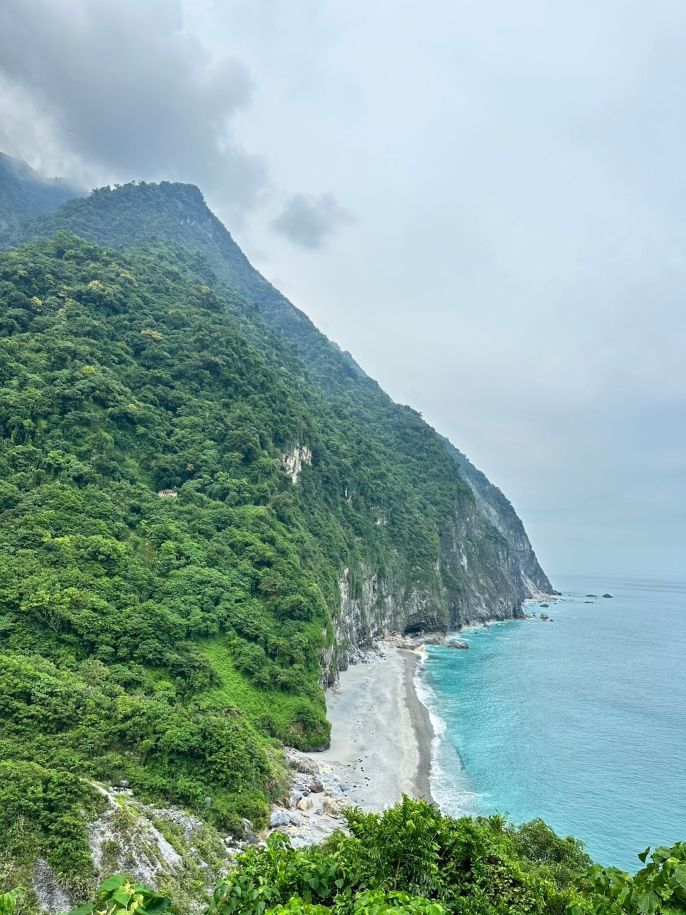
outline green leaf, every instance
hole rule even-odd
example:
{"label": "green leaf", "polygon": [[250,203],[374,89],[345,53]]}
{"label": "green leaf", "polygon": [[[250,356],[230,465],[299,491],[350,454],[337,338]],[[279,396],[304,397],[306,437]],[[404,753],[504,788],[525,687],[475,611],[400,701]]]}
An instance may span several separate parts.
{"label": "green leaf", "polygon": [[94,908],[94,903],[89,903],[80,906],[70,911],[67,915],[89,915],[93,912]]}
{"label": "green leaf", "polygon": [[126,876],[122,875],[114,875],[100,885],[97,892],[107,894],[112,892],[124,884],[127,880]]}

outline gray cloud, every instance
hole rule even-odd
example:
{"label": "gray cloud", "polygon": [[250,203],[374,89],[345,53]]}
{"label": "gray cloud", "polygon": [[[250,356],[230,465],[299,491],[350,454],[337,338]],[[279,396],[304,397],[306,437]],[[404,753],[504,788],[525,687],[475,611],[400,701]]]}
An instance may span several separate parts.
{"label": "gray cloud", "polygon": [[4,120],[0,140],[21,154],[23,144],[41,139],[44,160],[46,145],[57,166],[65,165],[73,174],[68,176],[99,181],[166,178],[192,181],[202,185],[235,219],[253,206],[267,183],[267,169],[263,158],[246,153],[236,140],[232,120],[251,101],[252,85],[247,69],[232,56],[211,59],[201,44],[185,32],[181,4],[172,0],[121,0],[115,3],[102,3],[98,0],[38,0],[29,4],[19,0],[6,0],[0,7],[0,93],[11,116]]}
{"label": "gray cloud", "polygon": [[281,212],[272,222],[272,228],[294,243],[305,248],[314,249],[322,247],[331,234],[344,224],[350,221],[350,215],[340,205],[333,194],[328,193],[317,196],[299,193],[294,195],[289,199]]}
{"label": "gray cloud", "polygon": [[[411,2],[310,0],[300,3],[240,0],[0,0],[0,146],[51,173],[94,182],[171,176],[197,183],[258,266],[397,399],[417,407],[497,482],[519,509],[548,570],[683,574],[686,510],[686,321],[683,298],[686,282],[686,117],[685,5],[682,0],[580,0],[575,4],[534,0],[435,0],[427,9]],[[332,188],[333,207],[299,194],[272,220],[289,188]],[[354,227],[325,244],[340,223],[338,199],[355,214]],[[244,149],[268,152],[269,161],[249,155]]]}

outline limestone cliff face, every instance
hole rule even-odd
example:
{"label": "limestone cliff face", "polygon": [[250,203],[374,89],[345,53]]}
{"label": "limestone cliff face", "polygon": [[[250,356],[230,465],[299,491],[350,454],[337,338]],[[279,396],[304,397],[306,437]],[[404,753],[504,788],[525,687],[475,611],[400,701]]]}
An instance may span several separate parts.
{"label": "limestone cliff face", "polygon": [[477,506],[484,516],[502,536],[510,547],[507,562],[508,573],[521,600],[553,592],[552,585],[539,563],[523,524],[509,500],[481,471],[472,464],[466,456],[445,439],[446,447],[458,466],[463,477],[472,489]]}
{"label": "limestone cliff face", "polygon": [[334,683],[338,670],[345,669],[358,650],[366,648],[377,639],[395,633],[445,632],[472,623],[523,617],[522,600],[532,595],[523,592],[517,556],[508,542],[491,523],[473,499],[469,511],[456,514],[442,538],[440,554],[433,567],[433,574],[422,581],[408,584],[399,561],[389,570],[381,572],[366,561],[353,568],[343,568],[339,581],[340,609],[334,620],[334,642],[324,656],[325,682]]}

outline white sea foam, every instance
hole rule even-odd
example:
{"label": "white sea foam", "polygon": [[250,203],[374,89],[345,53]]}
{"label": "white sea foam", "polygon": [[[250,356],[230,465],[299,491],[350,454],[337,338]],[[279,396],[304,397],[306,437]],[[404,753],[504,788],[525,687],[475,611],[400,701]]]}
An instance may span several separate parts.
{"label": "white sea foam", "polygon": [[447,737],[447,726],[445,721],[437,711],[437,698],[423,668],[429,655],[425,653],[416,669],[414,683],[417,696],[429,713],[433,731],[431,754],[430,784],[432,797],[443,812],[455,816],[472,814],[478,811],[479,797],[471,788],[459,755]]}

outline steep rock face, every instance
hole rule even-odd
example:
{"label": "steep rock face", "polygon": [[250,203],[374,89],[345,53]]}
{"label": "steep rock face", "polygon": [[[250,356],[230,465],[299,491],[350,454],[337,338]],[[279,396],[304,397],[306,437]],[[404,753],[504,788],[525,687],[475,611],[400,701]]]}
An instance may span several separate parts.
{"label": "steep rock face", "polygon": [[473,491],[477,504],[484,515],[510,545],[508,564],[511,579],[515,583],[520,600],[544,594],[550,594],[553,590],[551,583],[540,565],[524,527],[514,508],[502,491],[489,481],[487,477],[470,462],[468,458],[445,438],[446,445],[465,479]]}

